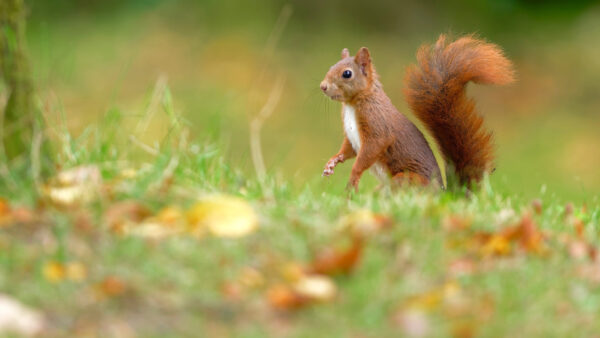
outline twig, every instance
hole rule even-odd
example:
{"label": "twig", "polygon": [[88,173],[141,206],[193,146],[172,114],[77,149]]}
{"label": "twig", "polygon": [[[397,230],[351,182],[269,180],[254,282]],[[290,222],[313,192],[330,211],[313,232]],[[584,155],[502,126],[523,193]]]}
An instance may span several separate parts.
{"label": "twig", "polygon": [[290,18],[293,11],[291,4],[286,4],[282,9],[273,29],[267,41],[265,48],[265,53],[269,59],[273,55],[276,46]]}
{"label": "twig", "polygon": [[148,153],[153,156],[158,156],[160,152],[156,149],[148,145],[137,139],[134,135],[129,135],[129,140],[134,144],[140,147],[140,148]]}
{"label": "twig", "polygon": [[[266,176],[266,170],[263,157],[260,139],[260,132],[264,122],[273,112],[280,99],[284,85],[284,77],[280,75],[273,86],[266,102],[257,115],[251,120],[250,127],[250,144],[252,159],[258,178],[264,189],[264,180]],[[266,70],[275,51],[276,46],[292,14],[292,5],[286,4],[282,9],[273,29],[270,34],[265,47],[265,62],[258,77],[254,82],[253,88],[257,88],[256,84],[261,82]]]}
{"label": "twig", "polygon": [[167,78],[165,74],[161,74],[157,80],[154,87],[150,101],[142,119],[137,125],[135,131],[137,132],[146,131],[148,127],[150,122],[157,110],[160,104],[166,88],[167,82]]}
{"label": "twig", "polygon": [[266,175],[266,171],[260,141],[260,132],[263,124],[266,119],[271,116],[275,108],[281,97],[284,85],[284,76],[279,76],[274,85],[271,91],[267,101],[258,114],[251,122],[250,127],[250,144],[253,163],[258,177],[261,182],[263,182]]}

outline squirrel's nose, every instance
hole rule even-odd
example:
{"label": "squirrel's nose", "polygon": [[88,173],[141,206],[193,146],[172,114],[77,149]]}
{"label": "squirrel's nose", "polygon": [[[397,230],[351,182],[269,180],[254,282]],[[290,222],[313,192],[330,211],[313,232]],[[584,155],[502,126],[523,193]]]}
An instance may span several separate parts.
{"label": "squirrel's nose", "polygon": [[325,82],[321,82],[320,87],[322,91],[326,91],[328,86],[327,87],[327,83]]}

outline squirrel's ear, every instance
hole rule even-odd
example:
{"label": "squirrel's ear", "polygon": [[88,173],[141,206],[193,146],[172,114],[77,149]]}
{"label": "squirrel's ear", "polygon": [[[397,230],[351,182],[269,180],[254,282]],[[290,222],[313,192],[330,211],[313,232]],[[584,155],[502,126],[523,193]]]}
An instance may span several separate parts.
{"label": "squirrel's ear", "polygon": [[356,55],[354,59],[356,64],[359,65],[364,75],[370,75],[372,68],[371,63],[371,59],[370,54],[368,48],[364,47],[360,48]]}
{"label": "squirrel's ear", "polygon": [[342,59],[346,58],[350,56],[349,51],[347,48],[344,48],[341,53],[341,57]]}

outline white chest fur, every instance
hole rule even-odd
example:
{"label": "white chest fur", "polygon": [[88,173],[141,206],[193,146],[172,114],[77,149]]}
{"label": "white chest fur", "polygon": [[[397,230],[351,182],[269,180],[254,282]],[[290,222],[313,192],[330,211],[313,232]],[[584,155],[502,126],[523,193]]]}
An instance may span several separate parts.
{"label": "white chest fur", "polygon": [[343,104],[343,120],[344,128],[346,136],[350,142],[354,150],[358,153],[361,146],[360,136],[356,116],[356,111],[353,106],[348,104]]}
{"label": "white chest fur", "polygon": [[[355,152],[358,153],[361,146],[361,142],[359,130],[357,121],[356,116],[356,111],[353,106],[348,104],[343,104],[343,120],[344,128],[346,136],[350,142]],[[389,177],[388,173],[384,166],[381,163],[377,162],[371,167],[371,171],[380,181],[385,182]]]}

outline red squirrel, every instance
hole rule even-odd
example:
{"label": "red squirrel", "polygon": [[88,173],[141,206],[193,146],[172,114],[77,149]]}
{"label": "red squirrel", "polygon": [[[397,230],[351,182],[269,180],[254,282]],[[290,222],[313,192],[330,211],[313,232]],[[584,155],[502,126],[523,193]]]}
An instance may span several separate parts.
{"label": "red squirrel", "polygon": [[[440,146],[444,159],[450,162],[461,185],[468,185],[478,182],[492,169],[493,154],[492,135],[483,126],[483,118],[476,112],[474,101],[466,96],[465,90],[468,82],[487,84],[508,84],[514,80],[513,66],[498,46],[467,35],[449,43],[443,34],[433,46],[422,46],[417,53],[418,65],[412,65],[407,70],[404,93],[411,109]],[[396,109],[384,91],[372,62],[369,50],[363,46],[353,58],[347,49],[343,49],[340,61],[331,67],[320,85],[323,92],[332,99],[342,102],[342,118],[345,134],[340,150],[327,162],[322,176],[331,176],[336,165],[356,156],[348,186],[357,190],[360,178],[364,171],[371,168],[379,178],[384,180],[388,178],[426,185],[431,181],[439,179],[440,171],[432,151],[422,133],[410,120]]]}

